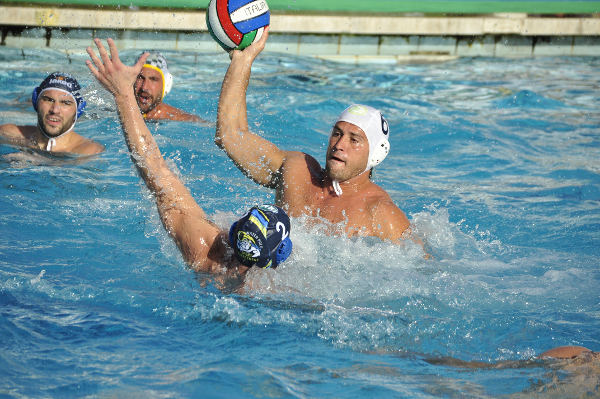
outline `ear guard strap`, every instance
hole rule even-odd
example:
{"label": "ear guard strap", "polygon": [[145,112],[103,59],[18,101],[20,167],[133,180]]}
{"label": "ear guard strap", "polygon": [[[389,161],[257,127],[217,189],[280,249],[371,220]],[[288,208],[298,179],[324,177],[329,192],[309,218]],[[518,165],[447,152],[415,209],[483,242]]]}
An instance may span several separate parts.
{"label": "ear guard strap", "polygon": [[289,237],[286,237],[281,243],[278,248],[275,254],[275,262],[274,267],[286,260],[288,258],[292,251],[292,246],[293,248],[292,242]]}

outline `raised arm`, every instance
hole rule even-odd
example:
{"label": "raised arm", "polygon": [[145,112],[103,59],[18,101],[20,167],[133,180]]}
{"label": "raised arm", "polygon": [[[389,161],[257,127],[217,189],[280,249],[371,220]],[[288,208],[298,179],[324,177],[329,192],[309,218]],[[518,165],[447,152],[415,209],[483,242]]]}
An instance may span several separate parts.
{"label": "raised arm", "polygon": [[120,60],[114,41],[108,38],[110,57],[99,39],[94,39],[101,58],[98,58],[91,47],[86,48],[93,62],[86,60],[88,68],[103,86],[114,95],[125,139],[131,154],[131,157],[147,186],[155,196],[158,209],[162,222],[179,247],[186,261],[197,270],[217,272],[225,249],[221,230],[207,219],[203,211],[177,176],[169,169],[143,119],[136,101],[133,89],[134,82],[148,54],[143,55],[133,67],[125,66]]}
{"label": "raised arm", "polygon": [[218,106],[217,123],[215,139],[216,144],[224,150],[242,172],[259,184],[269,187],[275,187],[275,175],[281,167],[286,154],[271,142],[255,134],[250,132],[247,120],[246,93],[251,73],[251,68],[255,59],[264,48],[268,35],[267,28],[260,40],[242,51],[234,50],[230,53],[231,63],[224,77]]}

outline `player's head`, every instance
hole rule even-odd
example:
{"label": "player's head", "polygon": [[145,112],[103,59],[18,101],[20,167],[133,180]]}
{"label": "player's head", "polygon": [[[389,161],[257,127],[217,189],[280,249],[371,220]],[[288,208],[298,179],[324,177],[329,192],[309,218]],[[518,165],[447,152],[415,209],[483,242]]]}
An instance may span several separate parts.
{"label": "player's head", "polygon": [[142,69],[139,74],[134,86],[136,98],[141,111],[146,113],[155,108],[171,90],[173,83],[173,77],[168,69],[167,61],[164,56],[157,52],[151,52],[145,62]]}
{"label": "player's head", "polygon": [[290,232],[290,222],[289,218],[284,210],[274,205],[262,205],[252,207],[245,215],[231,226],[229,233],[229,240],[237,258],[241,263],[247,266],[257,266],[263,268],[274,268],[289,257],[292,251],[292,243],[289,236]]}
{"label": "player's head", "polygon": [[390,147],[389,140],[389,126],[387,121],[383,116],[380,111],[367,105],[353,104],[344,110],[337,119],[336,124],[341,121],[350,123],[360,128],[365,134],[368,140],[369,146],[369,154],[366,166],[365,171],[371,169],[383,161],[389,152]]}
{"label": "player's head", "polygon": [[375,166],[382,162],[387,155],[390,147],[388,138],[389,134],[389,127],[387,121],[377,109],[365,105],[353,104],[344,110],[337,119],[332,129],[326,156],[326,170],[333,183],[336,193],[341,196],[341,189],[338,183],[350,179],[372,169]]}
{"label": "player's head", "polygon": [[46,77],[39,86],[34,89],[32,93],[32,104],[34,109],[38,115],[38,124],[45,135],[50,138],[55,138],[72,130],[77,120],[82,114],[86,105],[85,101],[81,94],[81,87],[75,78],[67,73],[59,72],[54,72]]}

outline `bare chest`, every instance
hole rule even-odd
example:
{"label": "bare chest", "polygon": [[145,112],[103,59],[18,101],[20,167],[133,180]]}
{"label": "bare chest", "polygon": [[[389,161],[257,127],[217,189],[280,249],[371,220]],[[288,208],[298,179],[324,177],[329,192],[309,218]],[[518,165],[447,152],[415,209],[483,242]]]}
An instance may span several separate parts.
{"label": "bare chest", "polygon": [[307,216],[311,217],[314,223],[328,222],[334,230],[343,230],[347,235],[351,236],[356,234],[363,235],[369,235],[373,232],[372,225],[373,216],[367,200],[364,195],[356,194],[344,194],[339,197],[334,195],[329,188],[310,185],[306,185],[299,190],[289,189],[284,193],[283,198],[282,205],[287,206],[289,214],[294,217],[303,216]]}

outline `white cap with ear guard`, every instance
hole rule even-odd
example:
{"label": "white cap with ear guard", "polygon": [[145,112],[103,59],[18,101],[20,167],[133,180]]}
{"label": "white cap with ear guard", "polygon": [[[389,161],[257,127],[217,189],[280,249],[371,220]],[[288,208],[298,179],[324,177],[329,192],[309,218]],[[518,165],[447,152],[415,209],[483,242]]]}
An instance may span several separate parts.
{"label": "white cap with ear guard", "polygon": [[151,68],[159,72],[163,78],[163,82],[162,99],[169,93],[172,87],[173,83],[173,75],[169,72],[166,59],[163,55],[157,52],[150,52],[150,54],[146,60],[144,66]]}
{"label": "white cap with ear guard", "polygon": [[364,130],[369,142],[369,157],[365,171],[370,169],[382,162],[388,154],[390,148],[389,139],[389,126],[386,120],[378,110],[369,106],[357,104],[353,104],[344,110],[336,122],[345,121],[353,124]]}
{"label": "white cap with ear guard", "polygon": [[[338,118],[336,122],[344,121],[356,125],[365,132],[369,143],[369,155],[365,171],[368,171],[383,161],[389,152],[390,148],[389,139],[389,127],[388,123],[381,113],[381,112],[374,108],[369,106],[357,104],[353,104],[344,110]],[[342,191],[338,181],[333,181],[333,186],[335,191],[338,196],[342,194]]]}

